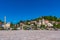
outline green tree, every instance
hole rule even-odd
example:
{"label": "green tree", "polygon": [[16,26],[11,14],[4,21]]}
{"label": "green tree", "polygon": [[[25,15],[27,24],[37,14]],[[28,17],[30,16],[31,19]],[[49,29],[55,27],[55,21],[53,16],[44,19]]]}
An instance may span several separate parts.
{"label": "green tree", "polygon": [[11,23],[10,28],[11,26],[12,30],[17,30],[17,27],[15,27],[15,24]]}
{"label": "green tree", "polygon": [[26,20],[25,23],[27,25],[31,25],[27,23],[31,21],[30,20]]}
{"label": "green tree", "polygon": [[57,24],[52,24],[54,25],[53,28],[56,29],[60,29],[60,24],[55,25]]}
{"label": "green tree", "polygon": [[56,21],[57,19],[57,17],[53,16],[42,16],[42,18],[52,21]]}

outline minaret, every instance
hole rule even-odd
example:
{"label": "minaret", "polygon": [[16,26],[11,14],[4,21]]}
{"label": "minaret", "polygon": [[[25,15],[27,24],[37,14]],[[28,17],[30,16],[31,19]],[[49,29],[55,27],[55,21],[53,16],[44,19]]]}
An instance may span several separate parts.
{"label": "minaret", "polygon": [[4,23],[6,23],[6,15],[4,18]]}
{"label": "minaret", "polygon": [[6,29],[6,15],[4,18],[4,26],[5,24],[4,29]]}

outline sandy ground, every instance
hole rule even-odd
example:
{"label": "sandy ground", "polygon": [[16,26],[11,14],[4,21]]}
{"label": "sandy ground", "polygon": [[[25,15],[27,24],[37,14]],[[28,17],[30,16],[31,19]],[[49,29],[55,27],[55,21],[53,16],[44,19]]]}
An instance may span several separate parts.
{"label": "sandy ground", "polygon": [[53,31],[41,30],[23,30],[11,31],[12,30],[6,31],[7,30],[3,31],[0,31],[0,40],[60,40],[60,31]]}

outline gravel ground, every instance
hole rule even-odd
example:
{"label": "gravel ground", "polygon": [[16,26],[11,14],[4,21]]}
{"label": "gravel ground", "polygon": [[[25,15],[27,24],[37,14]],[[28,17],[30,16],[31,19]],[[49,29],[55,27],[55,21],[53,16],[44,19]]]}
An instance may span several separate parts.
{"label": "gravel ground", "polygon": [[12,31],[11,30],[7,31],[6,30],[4,31],[0,31],[0,40],[60,40],[60,31],[53,31],[41,30],[20,30],[14,31],[16,30]]}

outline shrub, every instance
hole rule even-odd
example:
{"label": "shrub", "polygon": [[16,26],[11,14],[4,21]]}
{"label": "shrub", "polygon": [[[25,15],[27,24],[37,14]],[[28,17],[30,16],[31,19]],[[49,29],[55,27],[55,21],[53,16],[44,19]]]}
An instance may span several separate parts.
{"label": "shrub", "polygon": [[4,30],[4,28],[2,27],[0,27],[0,30]]}
{"label": "shrub", "polygon": [[47,28],[44,26],[46,25],[41,25],[41,27],[40,27],[42,30]]}
{"label": "shrub", "polygon": [[32,28],[25,26],[22,28],[25,30],[30,30]]}

